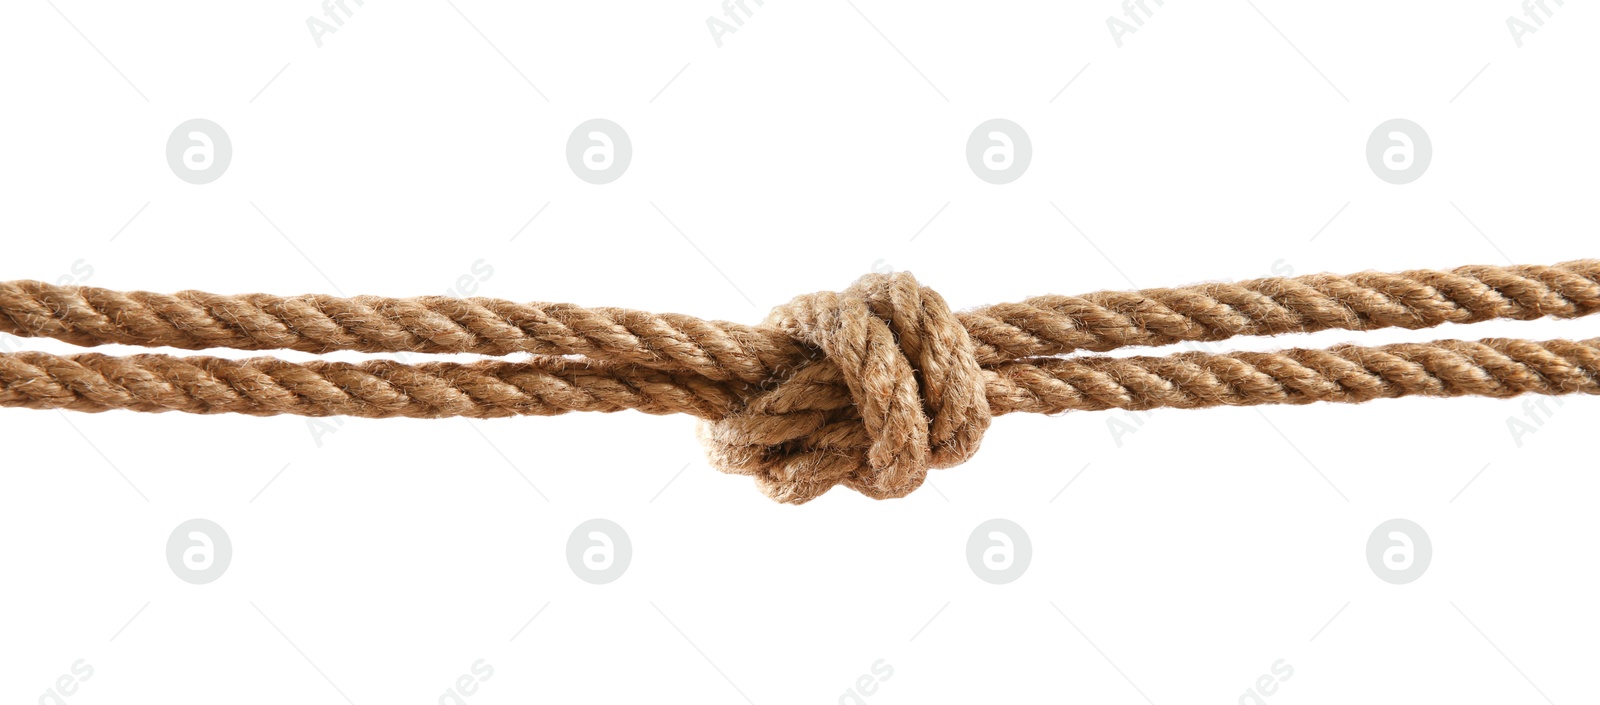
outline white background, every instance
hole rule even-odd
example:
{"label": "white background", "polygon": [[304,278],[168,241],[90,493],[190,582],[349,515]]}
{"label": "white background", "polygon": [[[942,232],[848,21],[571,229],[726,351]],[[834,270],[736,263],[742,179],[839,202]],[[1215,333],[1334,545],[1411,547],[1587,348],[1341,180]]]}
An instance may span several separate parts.
{"label": "white background", "polygon": [[[70,280],[115,289],[407,295],[446,293],[479,259],[494,269],[476,295],[673,311],[752,323],[795,294],[842,287],[872,268],[910,270],[959,309],[1029,296],[1298,273],[1561,261],[1595,255],[1597,15],[1592,3],[1566,2],[1517,48],[1505,20],[1524,11],[1512,0],[1410,3],[1166,2],[1117,47],[1105,21],[1124,12],[1115,2],[939,4],[878,0],[766,1],[718,48],[705,24],[716,3],[521,3],[367,0],[318,48],[305,24],[317,3],[137,3],[28,0],[10,3],[1,34],[0,279]],[[1264,702],[1581,702],[1596,698],[1595,471],[1593,399],[1554,402],[1406,399],[1347,406],[1015,416],[998,419],[978,456],[903,500],[876,502],[841,488],[804,507],[781,506],[705,464],[689,419],[628,413],[489,421],[350,420],[316,435],[305,419],[2,410],[0,699],[33,703],[80,659],[94,669],[66,702],[437,702],[479,658],[495,670],[465,702],[836,702],[880,661],[894,670],[863,702],[1238,702],[1279,659],[1294,670]],[[1500,336],[1588,338],[1600,333],[1594,320],[1235,340],[1216,349]],[[1422,178],[1402,187],[1379,181],[1364,160],[1368,133],[1395,116],[1415,120],[1432,136],[1433,162]],[[163,557],[168,533],[193,516],[217,521],[233,540],[232,567],[207,586],[178,581]],[[594,116],[617,121],[633,139],[633,165],[609,186],[580,182],[563,156],[569,132]],[[1032,567],[1011,585],[982,583],[965,562],[967,534],[992,516],[1019,522],[1033,541]],[[592,516],[617,521],[633,539],[633,562],[618,582],[591,586],[566,566],[567,534]],[[1365,563],[1367,534],[1393,516],[1420,523],[1435,547],[1431,568],[1407,586],[1381,582]],[[1007,186],[980,182],[964,160],[968,133],[995,116],[1023,125],[1035,150],[1028,172]],[[174,126],[198,116],[225,127],[235,156],[221,179],[199,187],[176,179],[163,153]],[[4,338],[6,348],[74,352],[56,341]],[[1514,438],[1508,419],[1538,429]]]}

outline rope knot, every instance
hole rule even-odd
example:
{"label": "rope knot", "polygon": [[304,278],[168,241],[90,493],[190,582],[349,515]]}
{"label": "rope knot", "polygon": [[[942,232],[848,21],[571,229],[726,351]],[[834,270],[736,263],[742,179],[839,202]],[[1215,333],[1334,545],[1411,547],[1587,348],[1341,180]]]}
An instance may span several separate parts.
{"label": "rope knot", "polygon": [[943,468],[959,464],[976,452],[991,418],[973,340],[939,294],[918,284],[909,273],[867,274],[841,293],[823,292],[800,296],[770,312],[764,326],[784,333],[815,354],[795,368],[782,370],[756,388],[740,411],[721,420],[701,422],[700,435],[714,466],[725,472],[754,476],[764,493],[779,501],[801,504],[842,483],[874,498],[902,497],[921,485],[930,467]]}

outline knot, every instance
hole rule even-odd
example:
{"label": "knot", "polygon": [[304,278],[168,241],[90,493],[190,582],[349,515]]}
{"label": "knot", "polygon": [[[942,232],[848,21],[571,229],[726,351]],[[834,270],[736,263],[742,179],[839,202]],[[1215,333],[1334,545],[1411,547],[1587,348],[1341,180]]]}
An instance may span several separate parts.
{"label": "knot", "polygon": [[783,502],[801,504],[842,483],[873,498],[902,497],[919,487],[930,469],[958,465],[976,452],[991,418],[973,341],[939,294],[919,285],[909,273],[865,275],[842,293],[824,292],[801,296],[772,310],[763,326],[793,338],[812,354],[793,369],[780,370],[750,393],[740,411],[720,420],[701,422],[700,435],[713,465],[724,472],[753,476],[766,495]]}

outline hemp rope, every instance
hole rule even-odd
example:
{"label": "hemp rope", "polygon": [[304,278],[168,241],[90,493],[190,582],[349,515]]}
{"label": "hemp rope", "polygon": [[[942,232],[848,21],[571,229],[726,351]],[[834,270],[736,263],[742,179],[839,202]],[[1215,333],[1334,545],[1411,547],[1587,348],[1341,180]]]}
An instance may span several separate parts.
{"label": "hemp rope", "polygon": [[1547,266],[1468,266],[1449,271],[1316,275],[1077,296],[1045,296],[958,313],[907,273],[866,275],[845,291],[808,294],[776,308],[759,327],[624,309],[442,297],[411,298],[128,293],[27,281],[0,283],[0,333],[53,338],[85,346],[113,343],[184,348],[291,349],[306,351],[533,353],[529,361],[407,364],[389,361],[292,363],[268,357],[239,360],[146,354],[117,357],[91,353],[63,356],[29,352],[0,354],[0,406],[39,408],[418,418],[552,415],[575,411],[686,413],[702,419],[699,433],[715,468],[754,477],[763,491],[778,501],[802,503],[841,483],[875,498],[900,497],[920,486],[929,468],[956,466],[974,454],[992,417],[1008,413],[1348,402],[1414,395],[1435,396],[1600,393],[1600,340],[1538,342],[1502,339],[1218,354],[1188,352],[1162,357],[1043,357],[1071,352],[1331,329],[1419,328],[1492,319],[1576,318],[1600,311],[1600,259]]}

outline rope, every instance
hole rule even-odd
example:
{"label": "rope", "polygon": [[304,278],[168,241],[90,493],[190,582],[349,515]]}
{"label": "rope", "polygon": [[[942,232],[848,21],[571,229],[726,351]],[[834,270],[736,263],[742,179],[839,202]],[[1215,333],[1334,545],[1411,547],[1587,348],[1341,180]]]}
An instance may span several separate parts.
{"label": "rope", "polygon": [[[292,350],[314,353],[337,351],[567,355],[695,373],[710,379],[757,383],[803,362],[807,352],[793,338],[770,328],[618,308],[586,308],[560,303],[516,303],[497,299],[427,296],[410,298],[246,295],[230,296],[191,291],[171,295],[14,281],[0,283],[0,332],[25,337],[48,337],[83,346],[116,344],[187,349]],[[1336,329],[1360,331],[1389,327],[1420,328],[1501,318],[1579,317],[1600,309],[1600,260],[1581,260],[1549,266],[1467,266],[1448,271],[1416,270],[1394,274],[1368,272],[1345,276],[1322,274],[1127,292],[1100,292],[1077,296],[1044,296],[955,314],[974,342],[977,363],[985,365],[1026,357],[1194,341],[1218,341],[1237,335],[1268,335]]]}
{"label": "rope", "polygon": [[774,500],[802,504],[840,483],[876,498],[901,497],[919,487],[929,469],[958,465],[976,452],[992,417],[1008,413],[1344,402],[1411,396],[1600,393],[1600,340],[1538,342],[1507,339],[1216,354],[1189,352],[1162,357],[1046,357],[1074,351],[1332,329],[1419,328],[1500,318],[1581,317],[1600,310],[1600,259],[1549,266],[1469,267],[1388,274],[1320,275],[1077,296],[1045,296],[958,313],[907,273],[867,275],[846,290],[799,296],[754,326],[624,309],[470,299],[130,293],[23,281],[0,283],[0,333],[50,337],[82,345],[114,343],[185,348],[534,353],[528,361],[436,362],[410,365],[389,361],[292,363],[269,357],[234,360],[203,356],[0,353],[0,406],[97,412],[112,409],[265,415],[485,418],[622,410],[696,415],[712,465],[725,472],[750,476]]}
{"label": "rope", "polygon": [[575,411],[613,412],[630,409],[652,414],[688,413],[703,418],[717,418],[738,407],[738,396],[724,384],[689,375],[550,358],[525,363],[489,361],[467,364],[440,362],[409,365],[391,361],[293,363],[270,357],[235,360],[203,356],[185,357],[151,354],[117,357],[94,353],[60,356],[38,352],[0,353],[0,406],[97,412],[116,409],[150,412],[178,411],[200,414],[237,413],[258,416],[274,415],[436,418],[454,417],[497,418],[521,415],[550,416]]}
{"label": "rope", "polygon": [[[409,365],[389,361],[292,363],[267,356],[243,360],[146,354],[116,357],[95,353],[61,356],[38,352],[0,353],[0,406],[97,412],[118,409],[216,414],[439,418],[496,418],[630,410],[651,414],[686,414],[713,421],[745,408],[738,386],[649,370],[544,357],[525,362],[428,363]],[[1166,357],[1031,358],[982,369],[985,398],[993,415],[1119,409],[1137,410],[1325,402],[1354,403],[1405,396],[1514,396],[1524,393],[1595,393],[1599,341],[1489,339],[1473,342],[1447,340],[1424,343],[1216,354],[1189,352]],[[851,393],[835,366],[819,366],[784,383],[808,386],[805,410],[834,411],[852,407]]]}

